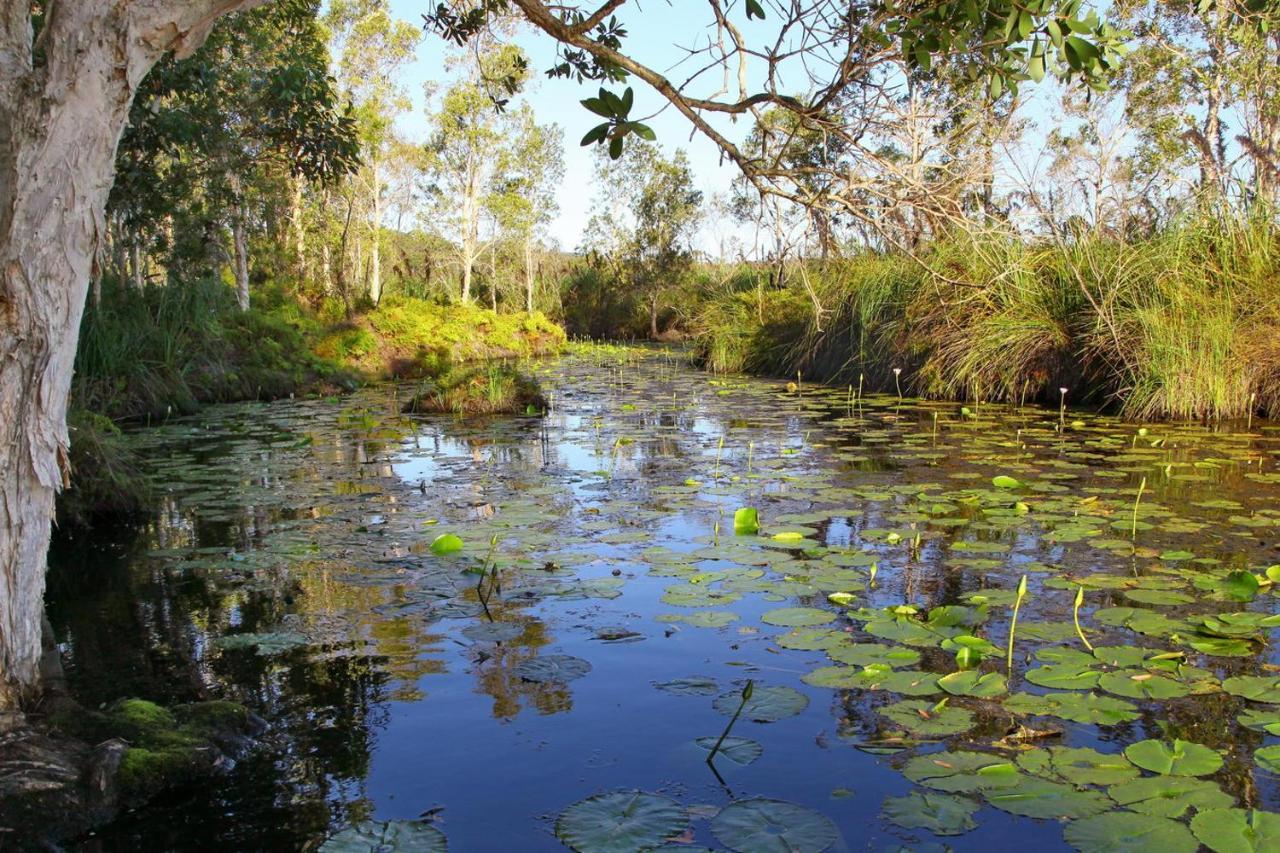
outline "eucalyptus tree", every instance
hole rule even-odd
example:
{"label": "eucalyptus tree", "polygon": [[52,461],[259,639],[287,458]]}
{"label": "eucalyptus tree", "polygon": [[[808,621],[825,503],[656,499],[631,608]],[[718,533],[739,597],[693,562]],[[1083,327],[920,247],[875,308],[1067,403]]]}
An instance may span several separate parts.
{"label": "eucalyptus tree", "polygon": [[384,171],[386,161],[399,142],[394,133],[394,120],[412,106],[397,78],[400,71],[414,56],[421,34],[417,27],[392,15],[387,0],[330,0],[327,17],[339,55],[337,65],[340,81],[354,103],[359,124],[364,166],[358,176],[367,200],[366,224],[369,238],[368,297],[376,305],[382,297],[382,237],[384,209]]}
{"label": "eucalyptus tree", "polygon": [[1114,11],[1136,34],[1134,53],[1125,64],[1122,78],[1128,116],[1141,139],[1141,151],[1134,165],[1146,172],[1195,170],[1195,193],[1203,203],[1211,205],[1229,198],[1275,206],[1280,185],[1280,7],[1269,0],[1117,0]]}
{"label": "eucalyptus tree", "polygon": [[703,194],[696,187],[687,155],[679,149],[668,159],[655,144],[642,143],[629,145],[616,162],[601,156],[597,162],[597,195],[586,237],[586,249],[596,256],[609,257],[618,283],[640,298],[647,308],[651,338],[659,336],[658,321],[666,294],[684,281],[691,270],[695,255],[694,242],[701,222]]}
{"label": "eucalyptus tree", "polygon": [[513,116],[513,135],[507,140],[495,185],[488,202],[500,231],[518,248],[521,255],[525,309],[528,314],[534,311],[538,264],[538,240],[546,238],[546,229],[558,211],[556,193],[564,177],[563,134],[557,125],[537,125],[531,109],[526,106]]}
{"label": "eucalyptus tree", "polygon": [[[354,120],[341,106],[328,71],[328,49],[318,20],[319,0],[281,0],[269,6],[240,15],[221,26],[193,56],[182,60],[163,59],[146,78],[136,96],[117,156],[117,177],[107,206],[113,222],[122,227],[134,252],[133,275],[141,276],[140,250],[147,232],[168,231],[168,266],[196,275],[206,274],[219,257],[209,257],[209,229],[225,222],[232,235],[231,257],[239,307],[249,308],[249,233],[283,176],[300,183],[332,181],[357,166]],[[198,231],[196,239],[184,241],[175,231]]]}
{"label": "eucalyptus tree", "polygon": [[489,247],[487,240],[482,240],[482,222],[493,213],[486,203],[493,195],[504,163],[511,161],[506,149],[518,128],[500,99],[494,81],[500,81],[502,93],[516,95],[526,80],[527,62],[519,48],[509,45],[495,48],[477,56],[468,76],[445,90],[438,108],[431,116],[431,135],[425,147],[424,167],[434,204],[436,224],[445,224],[457,247],[457,262],[461,278],[460,296],[463,302],[471,301],[473,278],[478,260]]}
{"label": "eucalyptus tree", "polygon": [[[37,688],[45,562],[55,493],[69,478],[65,414],[77,335],[115,168],[115,153],[138,85],[165,55],[191,56],[222,15],[263,4],[255,0],[0,0],[0,297],[7,321],[0,329],[0,425],[0,515],[0,713],[11,712]],[[1124,35],[1086,12],[1083,0],[885,0],[707,1],[704,10],[715,37],[698,49],[707,71],[675,84],[655,68],[664,52],[656,49],[651,60],[625,46],[626,26],[615,17],[638,8],[624,0],[605,0],[596,8],[543,0],[467,0],[435,6],[427,23],[447,38],[464,44],[492,26],[499,15],[519,15],[558,46],[552,74],[616,86],[633,76],[651,87],[743,171],[759,190],[794,196],[787,172],[751,160],[709,117],[743,116],[773,104],[823,122],[833,134],[843,131],[839,122],[825,117],[865,83],[867,70],[886,57],[903,57],[924,73],[943,65],[987,82],[992,97],[1050,70],[1100,88]],[[627,137],[645,130],[611,105],[604,134],[592,139],[620,152]],[[858,202],[835,195],[814,201],[859,213]]]}

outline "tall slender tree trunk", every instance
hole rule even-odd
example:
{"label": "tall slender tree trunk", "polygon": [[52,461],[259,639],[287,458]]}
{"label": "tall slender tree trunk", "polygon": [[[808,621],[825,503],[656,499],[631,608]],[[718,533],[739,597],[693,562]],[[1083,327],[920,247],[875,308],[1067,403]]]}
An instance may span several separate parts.
{"label": "tall slender tree trunk", "polygon": [[65,416],[80,321],[88,289],[95,250],[106,229],[104,209],[114,174],[115,154],[134,93],[143,76],[167,50],[188,56],[204,39],[218,16],[254,0],[65,0],[40,6],[46,14],[37,43],[33,29],[30,0],[0,0],[0,577],[0,730],[21,724],[21,703],[38,693],[45,567],[55,493],[69,481],[68,438]]}
{"label": "tall slender tree trunk", "polygon": [[144,289],[143,254],[140,247],[141,240],[139,235],[134,234],[131,242],[130,253],[131,279],[134,290],[141,293]]}
{"label": "tall slender tree trunk", "polygon": [[375,152],[370,161],[370,165],[373,187],[371,213],[371,236],[369,293],[370,299],[375,306],[379,305],[382,294],[382,287],[380,255],[381,221],[382,217],[380,181],[377,157]]}
{"label": "tall slender tree trunk", "polygon": [[303,199],[304,179],[296,175],[293,179],[292,193],[290,204],[290,223],[294,245],[294,271],[299,284],[306,282],[308,272],[306,254],[306,235],[304,222]]}
{"label": "tall slender tree trunk", "polygon": [[247,212],[245,203],[240,195],[238,179],[234,184],[236,197],[233,207],[232,218],[233,252],[232,256],[237,305],[241,311],[248,311],[250,307],[249,274],[249,257],[247,229]]}
{"label": "tall slender tree trunk", "polygon": [[526,304],[526,313],[532,314],[534,310],[535,278],[534,255],[534,244],[532,238],[526,238],[524,247],[525,300]]}

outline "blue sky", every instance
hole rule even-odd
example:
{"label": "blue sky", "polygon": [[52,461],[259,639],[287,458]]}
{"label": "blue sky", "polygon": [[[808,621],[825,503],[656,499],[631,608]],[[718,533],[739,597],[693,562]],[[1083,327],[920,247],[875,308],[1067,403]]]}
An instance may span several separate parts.
{"label": "blue sky", "polygon": [[[593,193],[593,152],[577,144],[584,134],[600,120],[581,107],[579,101],[596,93],[597,86],[560,79],[548,80],[543,72],[554,63],[554,46],[550,39],[525,28],[514,39],[528,54],[537,77],[523,98],[532,106],[540,123],[556,123],[564,129],[566,177],[558,195],[560,211],[551,233],[564,249],[575,249],[585,225]],[[628,29],[627,50],[674,79],[683,79],[689,72],[678,64],[683,56],[678,46],[693,46],[700,36],[705,44],[707,16],[705,5],[651,0],[634,9],[625,6],[623,22]],[[669,152],[682,147],[688,154],[701,191],[706,195],[726,191],[737,171],[731,165],[721,164],[718,149],[699,135],[691,139],[689,123],[662,99],[642,82],[634,81],[635,103],[632,115],[644,116],[661,111],[648,122],[658,135],[659,144]],[[451,46],[429,32],[419,45],[417,59],[402,75],[403,86],[414,102],[414,110],[400,119],[400,127],[412,139],[426,138],[424,83],[450,79],[445,64]],[[389,0],[394,15],[420,26],[429,0]],[[734,125],[726,120],[717,124],[733,138],[740,139],[750,130],[749,118]],[[741,22],[745,30],[764,24]]]}

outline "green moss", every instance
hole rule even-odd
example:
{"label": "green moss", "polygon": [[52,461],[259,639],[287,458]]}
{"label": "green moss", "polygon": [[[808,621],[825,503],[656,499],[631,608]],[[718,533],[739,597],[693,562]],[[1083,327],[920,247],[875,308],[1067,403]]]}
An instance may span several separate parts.
{"label": "green moss", "polygon": [[127,801],[139,802],[163,790],[190,782],[208,772],[208,761],[202,758],[198,749],[194,746],[156,749],[133,747],[126,750],[122,758],[117,777],[121,790]]}

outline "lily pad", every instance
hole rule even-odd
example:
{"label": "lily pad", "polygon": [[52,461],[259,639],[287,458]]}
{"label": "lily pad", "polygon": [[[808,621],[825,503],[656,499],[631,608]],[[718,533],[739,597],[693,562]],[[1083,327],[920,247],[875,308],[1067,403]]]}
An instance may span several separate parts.
{"label": "lily pad", "polygon": [[932,673],[910,670],[894,671],[890,666],[883,664],[874,664],[863,668],[844,666],[831,666],[819,668],[802,676],[802,681],[813,686],[837,689],[853,689],[884,690],[911,696],[935,695],[938,691],[938,676]]}
{"label": "lily pad", "polygon": [[1009,788],[1027,781],[1014,764],[1001,757],[984,753],[957,751],[919,755],[910,759],[902,769],[903,775],[911,781],[932,789],[955,793],[973,792],[993,788]]}
{"label": "lily pad", "polygon": [[[741,717],[755,722],[766,723],[775,722],[801,713],[808,706],[808,697],[793,688],[782,686],[763,686],[755,685],[743,709]],[[734,714],[742,703],[742,691],[733,691],[719,695],[713,705],[720,713],[729,715]]]}
{"label": "lily pad", "polygon": [[886,798],[883,809],[885,817],[894,824],[907,829],[924,829],[936,835],[945,836],[962,835],[978,826],[972,817],[980,805],[967,797],[930,792],[914,791],[905,796]]}
{"label": "lily pad", "polygon": [[967,731],[974,725],[973,714],[965,709],[950,707],[942,703],[933,703],[920,700],[904,700],[878,709],[880,714],[897,725],[915,734],[928,737],[945,737]]}
{"label": "lily pad", "polygon": [[1079,785],[1113,785],[1139,777],[1140,770],[1120,754],[1103,753],[1093,749],[1055,746],[1048,749],[1036,749],[1021,754],[1017,760],[1019,766],[1034,775],[1055,777]]}
{"label": "lily pad", "polygon": [[[758,759],[763,753],[763,747],[759,742],[745,737],[726,736],[717,751],[717,757],[722,756],[739,765],[747,765]],[[716,745],[720,738],[713,736],[695,738],[695,743],[709,753]]]}
{"label": "lily pad", "polygon": [[1280,774],[1280,744],[1258,748],[1254,753],[1254,760],[1261,767],[1274,774]]}
{"label": "lily pad", "polygon": [[912,649],[873,643],[840,644],[827,650],[828,656],[836,661],[854,666],[866,667],[878,664],[894,667],[912,666],[918,663],[921,657],[920,653]]}
{"label": "lily pad", "polygon": [[1042,695],[1020,693],[1010,696],[1005,702],[1005,708],[1013,713],[1053,716],[1079,723],[1106,725],[1117,725],[1138,719],[1140,715],[1136,706],[1126,701],[1090,693],[1050,693]]}
{"label": "lily pad", "polygon": [[1007,689],[1005,678],[1001,673],[992,673],[980,674],[976,669],[956,672],[940,677],[937,681],[937,685],[947,692],[956,695],[990,698],[1005,693]]}
{"label": "lily pad", "polygon": [[461,632],[464,637],[479,642],[498,642],[510,640],[520,636],[524,633],[525,627],[522,623],[504,622],[481,622],[463,628]]}
{"label": "lily pad", "polygon": [[1191,822],[1191,830],[1202,843],[1216,853],[1264,853],[1268,850],[1280,850],[1280,815],[1255,809],[1249,810],[1230,808],[1199,811]]}
{"label": "lily pad", "polygon": [[721,810],[711,822],[712,833],[723,845],[739,853],[820,853],[835,844],[839,837],[837,827],[829,818],[815,811],[792,803],[771,799],[758,798],[733,802]]}
{"label": "lily pad", "polygon": [[340,831],[325,841],[319,848],[320,853],[385,853],[389,851],[420,851],[424,853],[445,853],[447,846],[446,836],[439,830],[425,821],[393,820],[389,821],[367,821]]}
{"label": "lily pad", "polygon": [[1178,739],[1170,743],[1154,739],[1149,739],[1129,745],[1123,753],[1136,766],[1164,775],[1185,776],[1204,776],[1217,772],[1224,763],[1220,754],[1206,746]]}
{"label": "lily pad", "polygon": [[592,670],[591,663],[581,658],[567,655],[547,655],[526,660],[517,665],[513,671],[521,679],[532,682],[563,682],[582,677]]}
{"label": "lily pad", "polygon": [[744,507],[736,510],[734,517],[734,532],[738,535],[752,535],[758,533],[760,529],[757,509],[749,507]]}
{"label": "lily pad", "polygon": [[784,627],[809,627],[831,623],[837,617],[832,612],[816,608],[802,607],[785,607],[771,610],[762,614],[761,619],[768,624]]}
{"label": "lily pad", "polygon": [[719,687],[714,679],[703,677],[688,677],[674,679],[663,682],[654,682],[653,686],[660,690],[677,695],[696,695],[707,696],[719,694]]}
{"label": "lily pad", "polygon": [[1015,787],[984,792],[984,796],[991,805],[1016,815],[1044,819],[1077,819],[1099,814],[1112,808],[1110,800],[1099,791],[1077,789],[1074,785],[1039,779],[1025,779]]}
{"label": "lily pad", "polygon": [[1106,691],[1117,695],[1140,699],[1162,700],[1189,695],[1192,690],[1186,685],[1163,676],[1153,674],[1144,670],[1120,670],[1102,675],[1099,680],[1099,686]]}
{"label": "lily pad", "polygon": [[464,542],[458,535],[450,533],[445,533],[436,537],[430,545],[430,549],[432,553],[438,556],[444,556],[462,551],[465,546]]}
{"label": "lily pad", "polygon": [[677,803],[665,797],[637,791],[620,791],[593,796],[570,806],[558,816],[555,827],[556,836],[567,846],[581,853],[621,853],[660,846],[667,839],[681,834],[690,825],[687,811]]}
{"label": "lily pad", "polygon": [[1222,687],[1227,693],[1255,701],[1273,704],[1280,704],[1280,677],[1248,676],[1235,676],[1223,680]]}
{"label": "lily pad", "polygon": [[1064,829],[1064,837],[1067,843],[1082,853],[1150,853],[1155,850],[1164,853],[1196,853],[1199,845],[1184,824],[1165,818],[1116,811],[1071,822]]}
{"label": "lily pad", "polygon": [[1108,790],[1108,795],[1119,804],[1133,811],[1161,817],[1179,818],[1192,808],[1199,810],[1228,807],[1234,804],[1234,799],[1211,781],[1188,777],[1158,776],[1142,778],[1112,786]]}

